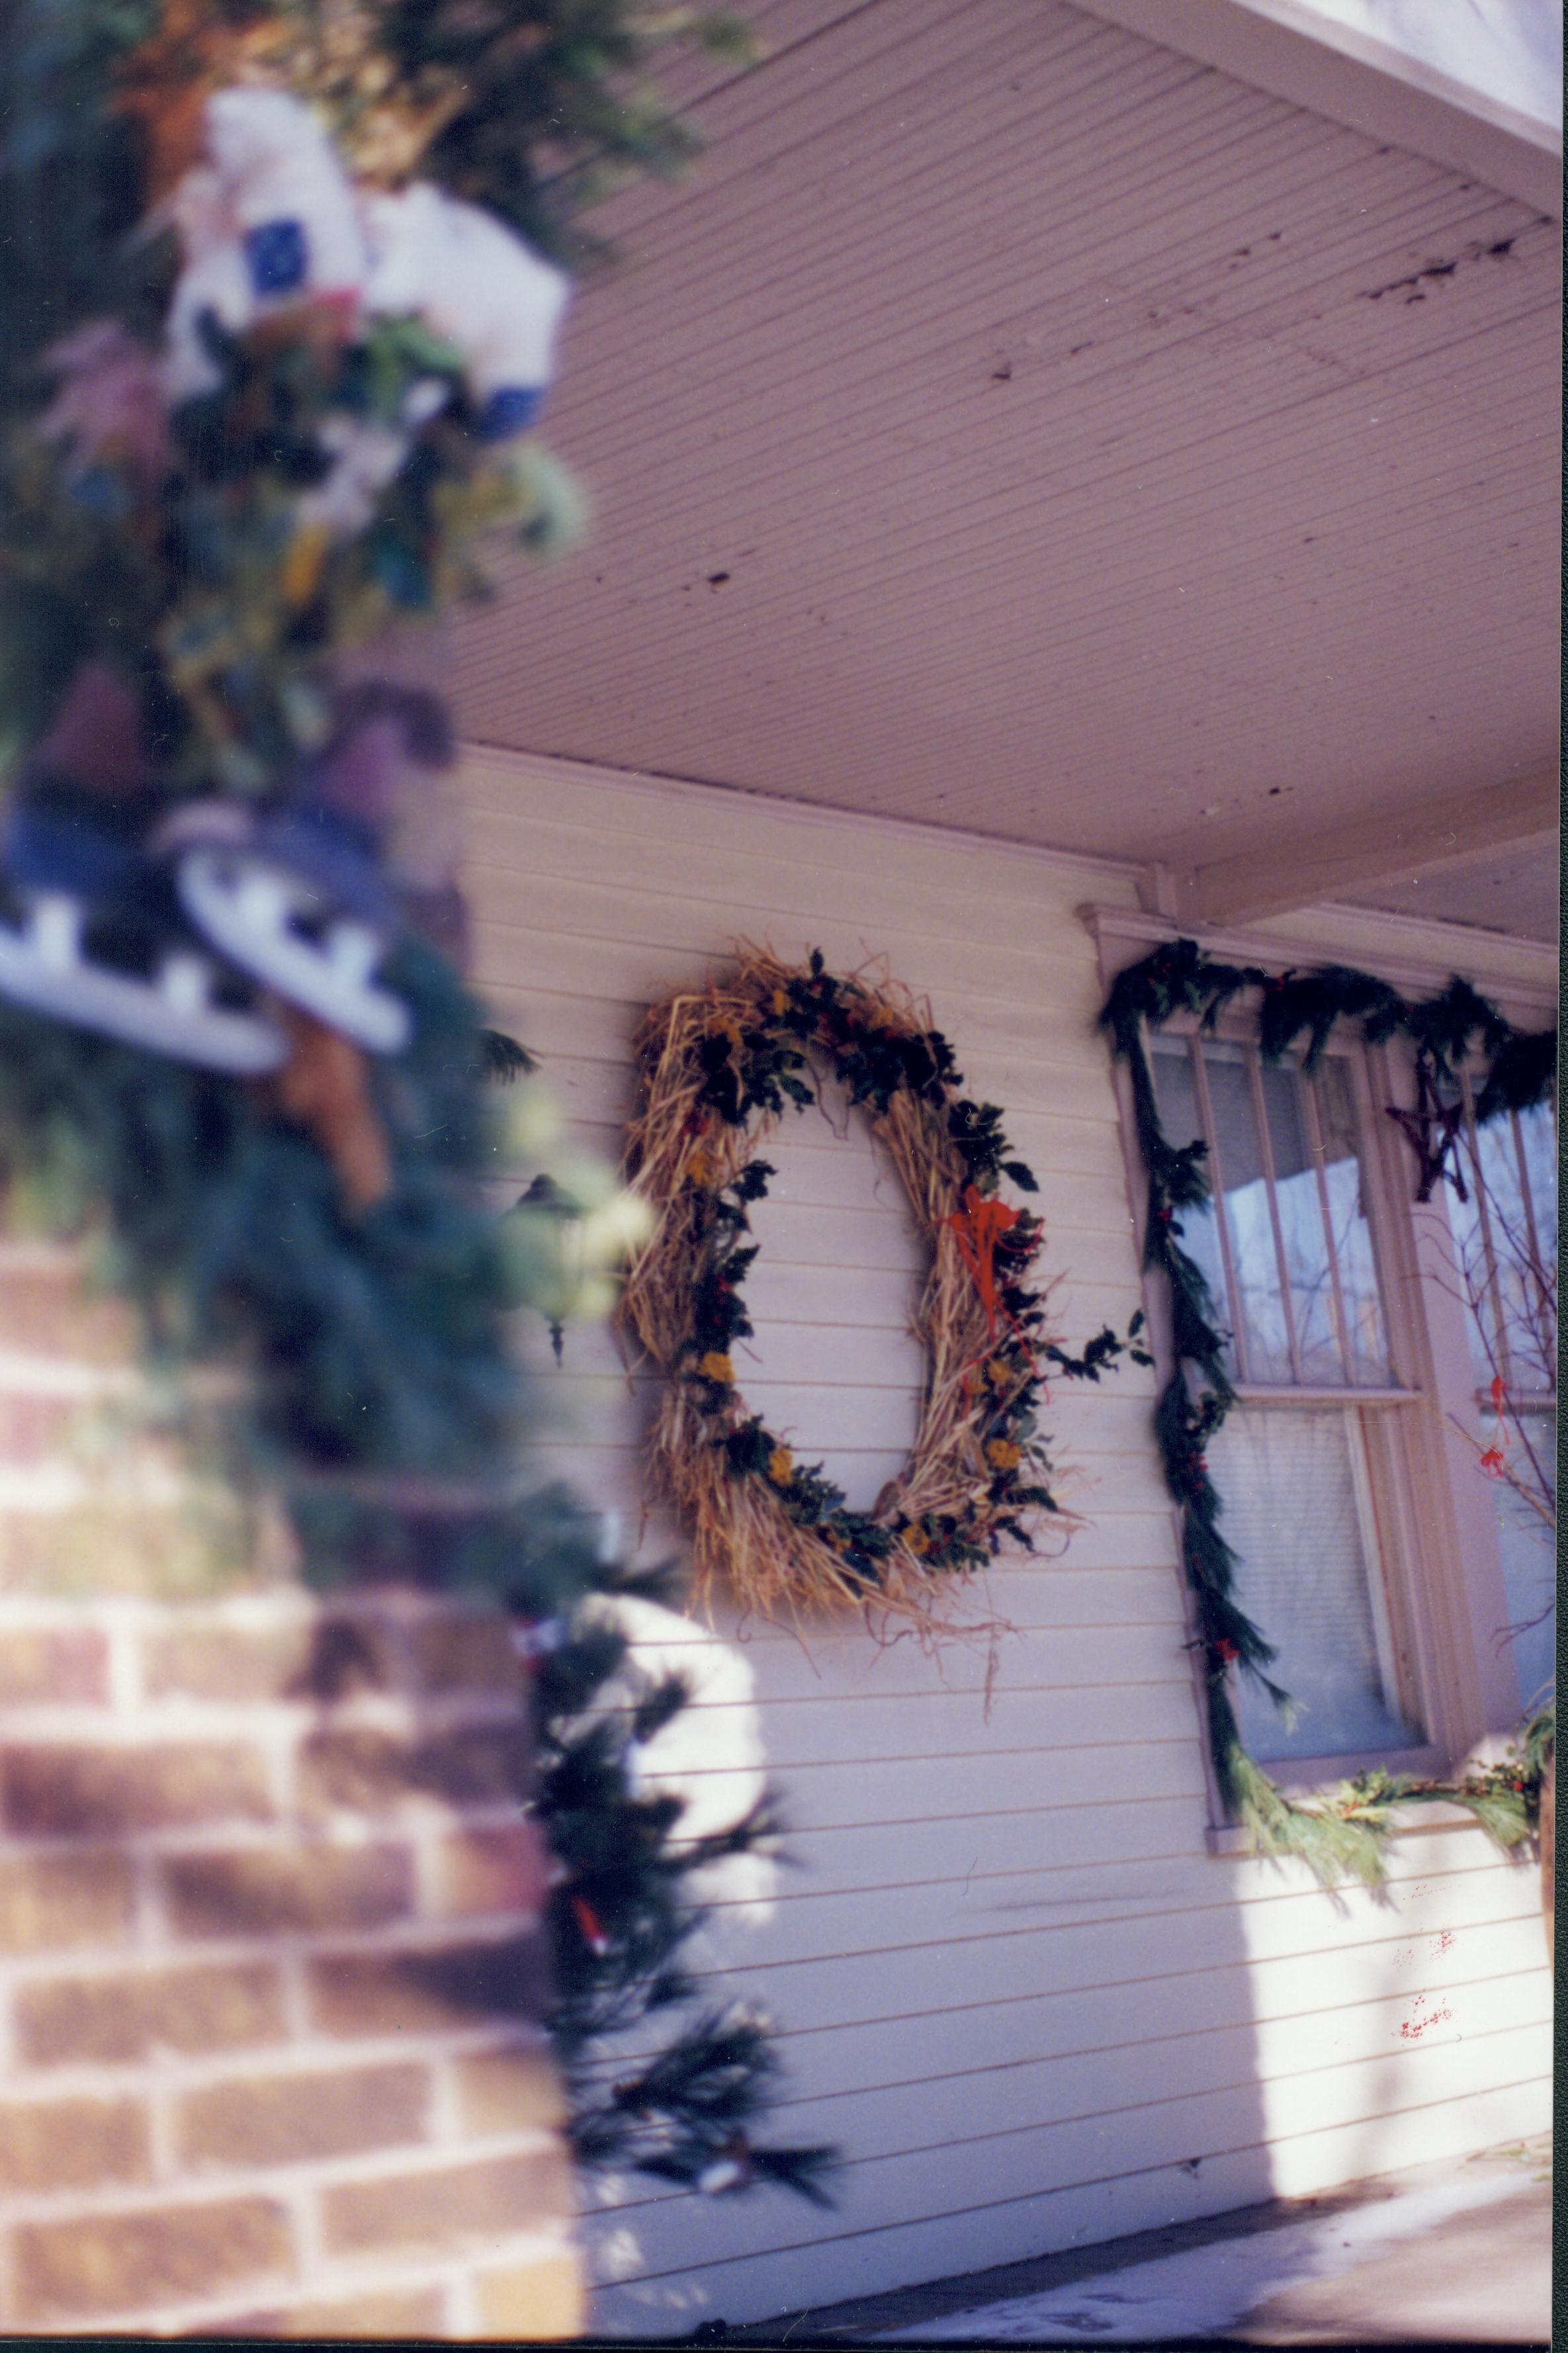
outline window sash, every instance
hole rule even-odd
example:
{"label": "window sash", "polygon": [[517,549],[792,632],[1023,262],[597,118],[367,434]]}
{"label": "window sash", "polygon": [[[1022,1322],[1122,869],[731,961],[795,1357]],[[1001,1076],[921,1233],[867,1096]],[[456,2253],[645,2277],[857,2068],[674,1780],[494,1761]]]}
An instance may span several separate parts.
{"label": "window sash", "polygon": [[[1511,1398],[1549,1403],[1555,1398],[1556,1329],[1538,1329],[1527,1301],[1521,1311],[1508,1300],[1510,1254],[1522,1248],[1537,1264],[1545,1264],[1548,1248],[1555,1257],[1555,1228],[1543,1235],[1535,1179],[1520,1115],[1510,1110],[1480,1130],[1476,1124],[1473,1089],[1468,1071],[1461,1074],[1465,1148],[1472,1180],[1470,1203],[1462,1205],[1450,1194],[1447,1209],[1458,1252],[1473,1248],[1479,1259],[1481,1301],[1466,1298],[1465,1307],[1479,1404],[1489,1405],[1489,1381],[1495,1368]],[[1517,1236],[1504,1220],[1495,1181],[1499,1154],[1512,1161]]]}
{"label": "window sash", "polygon": [[[1239,1388],[1308,1388],[1360,1393],[1394,1388],[1390,1371],[1389,1324],[1376,1234],[1364,1205],[1370,1192],[1363,1101],[1349,1055],[1325,1056],[1345,1090],[1340,1121],[1352,1146],[1345,1160],[1357,1173],[1353,1225],[1336,1233],[1322,1102],[1317,1086],[1293,1060],[1266,1069],[1253,1042],[1223,1038],[1207,1046],[1196,1032],[1169,1029],[1152,1042],[1156,1082],[1166,1073],[1166,1113],[1177,1066],[1184,1063],[1183,1118],[1207,1142],[1211,1195],[1204,1208],[1184,1213],[1186,1244],[1205,1272],[1228,1330],[1227,1348]],[[1280,1177],[1275,1119],[1297,1121],[1303,1165]],[[1311,1216],[1303,1219],[1299,1191],[1285,1212],[1280,1186],[1296,1186],[1310,1171]],[[1281,1097],[1274,1070],[1289,1072],[1289,1094]],[[1224,1112],[1216,1107],[1219,1071],[1238,1074],[1223,1082]],[[1257,1176],[1239,1176],[1239,1169],[1253,1163]]]}
{"label": "window sash", "polygon": [[1342,1392],[1330,1403],[1240,1406],[1210,1444],[1216,1479],[1230,1521],[1221,1527],[1238,1552],[1237,1597],[1280,1651],[1274,1674],[1303,1704],[1302,1717],[1292,1725],[1248,1677],[1237,1677],[1236,1704],[1247,1751],[1269,1766],[1405,1752],[1423,1743],[1418,1698],[1397,1634],[1387,1568],[1388,1546],[1368,1448],[1368,1409]]}

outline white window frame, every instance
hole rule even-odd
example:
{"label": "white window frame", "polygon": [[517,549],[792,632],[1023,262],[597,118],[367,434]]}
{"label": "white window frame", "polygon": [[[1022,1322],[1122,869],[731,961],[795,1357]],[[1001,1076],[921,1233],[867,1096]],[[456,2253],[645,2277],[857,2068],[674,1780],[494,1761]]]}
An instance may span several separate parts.
{"label": "white window frame", "polygon": [[[1426,1739],[1397,1746],[1268,1759],[1266,1767],[1279,1787],[1293,1794],[1307,1792],[1373,1765],[1413,1775],[1435,1775],[1444,1763],[1443,1745],[1429,1735],[1434,1710],[1432,1643],[1419,1604],[1421,1580],[1403,1422],[1422,1401],[1420,1388],[1406,1374],[1415,1356],[1389,1270],[1397,1258],[1389,1227],[1396,1209],[1389,1198],[1388,1173],[1374,1117],[1366,1050],[1352,1039],[1340,1038],[1328,1047],[1350,1077],[1376,1275],[1385,1322],[1391,1378],[1384,1384],[1280,1382],[1236,1377],[1237,1411],[1344,1409],[1352,1420],[1351,1464],[1367,1564],[1369,1605],[1392,1704],[1429,1733]],[[1176,1016],[1159,1034],[1197,1047],[1197,1100],[1212,1155],[1225,1173],[1201,1052],[1205,1037],[1247,1049],[1252,1107],[1268,1192],[1277,1260],[1284,1283],[1284,1254],[1275,1198],[1273,1153],[1257,1073],[1258,1008],[1244,997],[1205,1032],[1194,1016]],[[1238,1297],[1233,1243],[1222,1208],[1215,1220],[1231,1302]],[[1285,1288],[1283,1312],[1292,1358],[1300,1364],[1289,1288]],[[1321,1167],[1321,1136],[1314,1106],[1311,1115],[1312,1155]],[[1289,1661],[1282,1658],[1278,1672],[1289,1684]]]}
{"label": "white window frame", "polygon": [[[1371,1222],[1395,1387],[1388,1390],[1237,1383],[1241,1403],[1347,1403],[1381,1410],[1375,1426],[1362,1419],[1374,1454],[1368,1479],[1384,1589],[1393,1622],[1397,1690],[1411,1695],[1427,1741],[1416,1748],[1279,1760],[1268,1768],[1283,1789],[1302,1796],[1373,1765],[1434,1777],[1500,1756],[1517,1728],[1519,1706],[1511,1661],[1496,1640],[1509,1615],[1491,1495],[1475,1463],[1482,1420],[1462,1306],[1456,1293],[1453,1238],[1443,1198],[1418,1205],[1412,1149],[1384,1106],[1415,1103],[1415,1057],[1402,1039],[1379,1048],[1351,1044]],[[1411,998],[1436,995],[1458,968],[1521,1027],[1544,1028],[1556,1019],[1556,994],[1507,969],[1489,971],[1473,935],[1457,935],[1449,962],[1429,962],[1431,928],[1390,916],[1389,930],[1421,934],[1426,957],[1373,955],[1331,934],[1316,944],[1293,926],[1291,938],[1187,929],[1140,908],[1092,906],[1080,911],[1099,946],[1103,985],[1158,945],[1185,934],[1216,958],[1276,969],[1337,961],[1375,971]],[[1135,1238],[1142,1260],[1149,1181],[1137,1144],[1128,1074],[1118,1061],[1115,1075]],[[1210,1852],[1230,1852],[1233,1844],[1208,1755],[1203,1672],[1194,1652],[1194,1680],[1210,1804]],[[1145,1304],[1160,1386],[1173,1371],[1168,1304],[1159,1277],[1145,1278]],[[1216,1034],[1256,1038],[1257,1007],[1242,997]]]}

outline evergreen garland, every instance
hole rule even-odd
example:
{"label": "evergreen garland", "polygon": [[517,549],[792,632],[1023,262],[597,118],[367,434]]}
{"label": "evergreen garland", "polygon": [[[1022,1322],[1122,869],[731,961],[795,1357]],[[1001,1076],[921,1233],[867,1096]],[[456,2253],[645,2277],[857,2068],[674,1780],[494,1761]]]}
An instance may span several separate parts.
{"label": "evergreen garland", "polygon": [[[92,667],[131,712],[129,778],[55,791],[50,818],[126,841],[171,804],[201,794],[263,807],[320,748],[334,718],[338,657],[405,613],[420,618],[483,586],[473,549],[501,521],[541,545],[571,503],[535,445],[489,440],[460,355],[412,316],[342,325],[332,301],[298,302],[231,333],[209,310],[201,324],[212,388],[174,401],[161,370],[180,252],[157,207],[199,157],[206,100],[234,83],[290,90],[328,120],[362,185],[396,185],[422,164],[438,184],[559,249],[604,170],[667,169],[689,145],[641,81],[652,47],[682,30],[730,37],[721,22],[614,0],[15,0],[0,53],[0,755],[37,799],[26,759]],[[9,1221],[85,1241],[102,1278],[134,1303],[153,1368],[237,1367],[238,1400],[186,1434],[215,1441],[226,1476],[282,1495],[312,1583],[387,1576],[498,1599],[524,1624],[567,1627],[537,1678],[538,1813],[562,1876],[550,1907],[559,1988],[551,2023],[584,2164],[626,2163],[713,2190],[773,2179],[817,2198],[826,2149],[753,2149],[747,2137],[776,2067],[764,2021],[745,2010],[703,2012],[608,2090],[599,2080],[606,2041],[696,2000],[679,1957],[701,1920],[688,1874],[772,1835],[763,1811],[709,1840],[682,1841],[678,1800],[638,1796],[631,1757],[685,1702],[673,1681],[642,1694],[629,1717],[592,1710],[606,1677],[628,1673],[623,1639],[575,1612],[604,1579],[594,1524],[564,1492],[521,1492],[513,1470],[528,1412],[506,1319],[546,1300],[551,1203],[493,1216],[482,1190],[510,1159],[502,1082],[532,1071],[411,919],[382,958],[376,979],[409,1018],[406,1043],[372,1058],[318,1021],[277,1082],[224,1076],[0,999],[0,1192]],[[331,534],[302,519],[342,448],[375,450],[378,433],[403,455]],[[442,737],[438,710],[426,698],[417,724]]]}
{"label": "evergreen garland", "polygon": [[1143,1264],[1163,1277],[1170,1302],[1174,1368],[1156,1404],[1155,1429],[1167,1487],[1180,1509],[1184,1566],[1194,1603],[1195,1638],[1202,1661],[1211,1755],[1224,1804],[1250,1831],[1260,1852],[1300,1856],[1326,1885],[1349,1872],[1373,1884],[1383,1876],[1382,1852],[1398,1805],[1445,1800],[1466,1806],[1505,1848],[1527,1836],[1539,1798],[1542,1716],[1527,1727],[1521,1761],[1447,1784],[1421,1783],[1373,1769],[1305,1803],[1289,1799],[1244,1750],[1232,1696],[1233,1670],[1249,1673],[1283,1709],[1289,1695],[1266,1673],[1277,1652],[1235,1595],[1237,1556],[1221,1531],[1221,1501],[1209,1472],[1204,1448],[1237,1401],[1225,1362],[1226,1335],[1203,1271],[1183,1246],[1181,1215],[1210,1199],[1205,1142],[1172,1145],[1160,1115],[1145,1035],[1182,1011],[1213,1030],[1226,1008],[1247,991],[1258,992],[1260,1050],[1276,1062],[1304,1039],[1303,1068],[1313,1071],[1339,1021],[1354,1021],[1369,1045],[1403,1036],[1415,1047],[1418,1066],[1451,1082],[1478,1050],[1485,1071],[1476,1091],[1479,1121],[1543,1101],[1555,1074],[1556,1032],[1521,1032],[1467,981],[1455,976],[1436,997],[1413,1002],[1376,976],[1336,964],[1281,973],[1213,958],[1188,938],[1163,944],[1118,976],[1100,1018],[1129,1074],[1137,1140],[1148,1179]]}
{"label": "evergreen garland", "polygon": [[[411,314],[334,332],[330,304],[301,303],[233,334],[205,313],[212,390],[170,404],[158,370],[180,255],[158,206],[200,152],[204,107],[216,89],[257,81],[304,97],[372,184],[396,185],[417,168],[534,235],[561,240],[597,168],[668,168],[688,143],[648,93],[646,63],[670,36],[731,37],[726,20],[610,0],[15,0],[0,49],[0,757],[26,781],[25,756],[94,665],[131,703],[148,773],[120,794],[79,792],[61,816],[132,832],[193,793],[262,801],[319,747],[332,710],[338,657],[402,615],[427,617],[482,586],[472,549],[500,521],[538,540],[563,512],[558,483],[535,444],[486,441],[460,357]],[[293,1513],[310,1577],[403,1573],[551,1610],[592,1581],[594,1557],[555,1548],[544,1571],[510,1471],[527,1406],[506,1338],[506,1315],[530,1298],[540,1258],[526,1209],[498,1224],[479,1197],[505,1151],[499,1104],[484,1082],[527,1067],[520,1049],[488,1029],[448,962],[407,928],[379,973],[413,1018],[402,1051],[338,1056],[338,1100],[307,1113],[280,1087],[218,1075],[0,1001],[0,1177],[12,1216],[95,1242],[100,1271],[133,1299],[155,1364],[237,1363],[247,1380],[222,1439],[229,1475],[279,1487]],[[374,435],[419,387],[441,397],[357,526],[329,538],[299,522],[298,498],[329,473],[332,428]],[[369,1142],[373,1180],[356,1191],[344,1174]]]}
{"label": "evergreen garland", "polygon": [[[583,1612],[539,1662],[533,1688],[539,1778],[533,1806],[561,1872],[549,1907],[555,1984],[550,2031],[569,2100],[569,2128],[579,2163],[593,2171],[628,2168],[711,2194],[771,2181],[821,2205],[830,2202],[822,2180],[837,2158],[828,2146],[761,2146],[752,2137],[772,2097],[778,2067],[766,2017],[744,2003],[705,2004],[684,1958],[708,1915],[692,1886],[717,1862],[775,1849],[780,1822],[771,1796],[727,1829],[702,1836],[680,1835],[681,1799],[641,1789],[635,1757],[689,1701],[681,1677],[637,1675],[626,1636],[609,1619]],[[605,1579],[602,1590],[662,1598],[666,1580],[659,1575]],[[610,1686],[626,1687],[620,1705],[595,1707]]]}

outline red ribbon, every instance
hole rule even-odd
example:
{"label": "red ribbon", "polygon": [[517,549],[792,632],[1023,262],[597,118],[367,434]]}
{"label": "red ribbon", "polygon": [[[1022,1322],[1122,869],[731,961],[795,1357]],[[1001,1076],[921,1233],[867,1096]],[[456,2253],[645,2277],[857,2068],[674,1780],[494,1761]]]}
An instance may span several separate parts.
{"label": "red ribbon", "polygon": [[1501,1478],[1507,1475],[1505,1457],[1506,1450],[1506,1434],[1502,1417],[1505,1405],[1505,1388],[1501,1376],[1495,1376],[1490,1385],[1490,1393],[1493,1410],[1497,1417],[1497,1426],[1493,1442],[1481,1452],[1479,1466],[1484,1474],[1493,1478]]}
{"label": "red ribbon", "polygon": [[948,1216],[944,1222],[953,1229],[962,1255],[974,1281],[986,1313],[990,1335],[995,1337],[998,1302],[994,1255],[998,1240],[1016,1224],[1020,1213],[994,1197],[983,1197],[973,1184],[966,1188],[963,1208]]}

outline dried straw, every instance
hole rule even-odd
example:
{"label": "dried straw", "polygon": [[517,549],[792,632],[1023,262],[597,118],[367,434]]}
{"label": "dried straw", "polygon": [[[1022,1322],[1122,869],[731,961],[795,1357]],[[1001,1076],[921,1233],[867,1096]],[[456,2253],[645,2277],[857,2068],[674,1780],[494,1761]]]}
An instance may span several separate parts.
{"label": "dried straw", "polygon": [[[737,943],[734,976],[673,997],[648,1012],[636,1040],[643,1079],[641,1109],[627,1133],[626,1178],[652,1212],[652,1232],[629,1270],[618,1314],[648,1356],[670,1373],[650,1446],[655,1483],[690,1524],[699,1600],[722,1580],[744,1606],[768,1617],[867,1608],[933,1632],[946,1591],[969,1580],[965,1571],[932,1570],[900,1535],[871,1586],[816,1528],[796,1523],[765,1477],[733,1473],[694,1384],[679,1375],[705,1242],[704,1197],[734,1180],[778,1120],[765,1113],[732,1127],[700,1099],[705,1081],[699,1049],[714,1035],[748,1036],[776,1017],[778,997],[801,973],[768,948]],[[872,1124],[902,1181],[932,1262],[910,1328],[923,1351],[926,1373],[918,1433],[905,1469],[879,1494],[872,1516],[882,1525],[950,1514],[984,1543],[1006,1507],[994,1504],[980,1431],[998,1399],[984,1393],[974,1371],[997,1351],[984,1307],[948,1219],[961,1208],[968,1174],[948,1134],[943,1109],[901,1090]],[[930,1008],[895,983],[853,976],[864,1025],[919,1036],[932,1029]],[[747,1418],[737,1397],[731,1426]]]}

